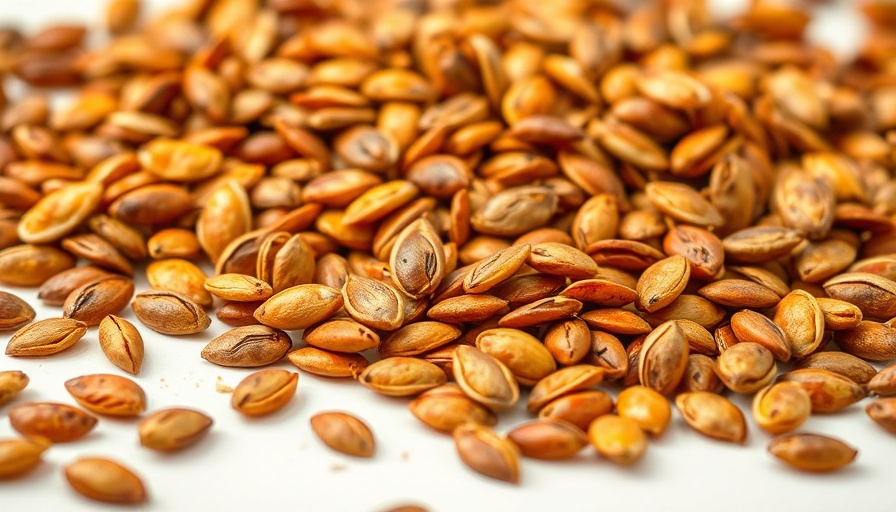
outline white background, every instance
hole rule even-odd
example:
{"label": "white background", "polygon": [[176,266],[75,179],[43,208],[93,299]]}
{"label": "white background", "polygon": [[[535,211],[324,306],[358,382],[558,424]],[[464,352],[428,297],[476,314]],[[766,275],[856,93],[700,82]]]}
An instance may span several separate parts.
{"label": "white background", "polygon": [[[83,499],[65,484],[61,467],[80,456],[109,456],[134,469],[144,479],[151,499],[143,510],[214,510],[377,511],[403,503],[422,504],[432,511],[525,510],[533,511],[638,510],[813,511],[896,511],[893,474],[896,467],[896,436],[886,434],[868,419],[863,410],[867,400],[839,414],[812,417],[802,429],[841,437],[859,449],[858,461],[846,470],[830,475],[809,475],[793,472],[766,453],[768,438],[749,418],[749,436],[745,447],[708,440],[690,430],[676,414],[666,434],[651,442],[644,460],[628,469],[598,458],[590,447],[573,461],[550,463],[523,459],[521,485],[511,486],[476,475],[458,461],[451,438],[428,430],[409,413],[406,400],[381,397],[351,381],[336,382],[301,374],[297,396],[287,408],[271,416],[255,420],[244,419],[229,407],[230,395],[216,392],[216,380],[233,387],[251,371],[221,368],[199,358],[204,344],[225,329],[216,319],[211,329],[199,335],[178,339],[157,335],[139,324],[128,309],[124,316],[134,321],[145,338],[146,359],[138,380],[149,396],[149,411],[171,406],[199,407],[216,419],[209,436],[190,449],[166,456],[139,447],[134,420],[101,419],[97,428],[83,441],[53,446],[45,455],[45,463],[26,478],[0,483],[0,512],[31,510],[73,511],[115,509]],[[83,374],[105,372],[123,374],[103,357],[94,328],[74,348],[48,359],[12,359],[0,353],[0,370],[24,370],[33,381],[17,402],[47,400],[74,403],[63,387],[64,380]],[[350,459],[325,449],[310,431],[308,417],[323,410],[349,410],[367,421],[377,437],[377,455],[371,460]],[[0,24],[19,23],[32,27],[53,21],[76,19],[95,22],[101,10],[98,0],[0,0]],[[863,24],[842,7],[825,9],[811,31],[812,37],[836,42],[838,54],[848,54],[855,49]],[[498,429],[503,432],[527,418],[522,410],[502,416]],[[15,435],[0,409],[0,438]],[[38,303],[33,290],[10,290],[33,304]],[[61,314],[57,308],[39,308],[38,319]],[[725,14],[741,2],[717,2]],[[154,7],[174,4],[176,0],[149,2]],[[750,411],[748,401],[734,397],[745,412]],[[4,347],[10,333],[1,333],[0,347]]]}

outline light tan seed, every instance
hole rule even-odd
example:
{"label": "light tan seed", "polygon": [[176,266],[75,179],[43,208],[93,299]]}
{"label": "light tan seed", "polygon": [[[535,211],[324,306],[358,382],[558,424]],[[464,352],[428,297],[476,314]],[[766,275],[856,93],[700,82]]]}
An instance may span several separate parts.
{"label": "light tan seed", "polygon": [[619,416],[635,421],[641,429],[655,436],[661,435],[669,425],[671,418],[671,405],[668,399],[653,389],[639,385],[626,388],[617,395],[616,409]]}
{"label": "light tan seed", "polygon": [[194,444],[207,434],[213,423],[212,418],[197,410],[181,408],[168,408],[153,413],[140,421],[137,428],[141,446],[151,449],[166,452],[178,451]]}
{"label": "light tan seed", "polygon": [[75,399],[78,403],[89,410],[100,414],[112,416],[137,416],[146,410],[146,395],[142,388],[135,382],[124,377],[110,374],[91,374],[67,380],[65,384],[66,389]]}
{"label": "light tan seed", "polygon": [[585,253],[566,244],[554,242],[547,242],[533,245],[525,263],[537,271],[547,274],[563,276],[572,279],[586,279],[594,277],[598,271],[597,264]]}
{"label": "light tan seed", "polygon": [[112,460],[101,458],[81,458],[64,468],[64,475],[70,486],[80,494],[95,501],[127,504],[144,502],[148,498],[145,488],[140,478],[129,469]]}
{"label": "light tan seed", "polygon": [[79,320],[58,318],[59,319],[47,319],[35,322],[20,329],[10,339],[6,348],[6,355],[13,356],[24,356],[28,357],[52,355],[67,349],[73,345],[87,333],[87,325]]}
{"label": "light tan seed", "polygon": [[786,296],[779,302],[774,318],[774,322],[784,333],[790,343],[793,357],[801,359],[818,349],[824,336],[824,316],[815,298],[807,292],[802,290],[794,290]]}
{"label": "light tan seed", "polygon": [[29,377],[24,373],[20,371],[0,371],[0,406],[10,402],[16,398],[20,392],[26,388],[30,381]]}
{"label": "light tan seed", "polygon": [[687,366],[689,351],[687,340],[677,323],[673,321],[669,321],[655,328],[646,338],[638,360],[638,372],[641,383],[646,386],[666,395],[671,394],[679,384]]}
{"label": "light tan seed", "polygon": [[676,255],[660,261],[652,265],[644,271],[638,281],[637,291],[638,297],[636,305],[639,309],[650,312],[654,312],[668,305],[681,294],[689,282],[691,266],[684,256]]}
{"label": "light tan seed", "polygon": [[456,449],[462,461],[469,467],[475,471],[491,478],[515,484],[519,482],[520,476],[519,458],[516,446],[511,441],[499,436],[490,429],[484,426],[470,423],[457,427],[453,433]]}
{"label": "light tan seed", "polygon": [[349,353],[359,352],[379,347],[381,343],[379,335],[374,331],[363,325],[351,320],[341,319],[334,319],[305,330],[303,334],[303,341],[311,346],[326,350]]}
{"label": "light tan seed", "polygon": [[68,442],[80,439],[89,433],[97,424],[97,418],[80,409],[66,404],[47,402],[32,402],[14,406],[9,409],[8,414],[11,426],[24,436],[36,436],[45,438],[53,442]]}
{"label": "light tan seed", "polygon": [[103,352],[110,361],[118,367],[132,374],[138,374],[142,365],[144,357],[144,343],[142,337],[135,327],[129,321],[110,314],[99,323],[98,336],[100,346]]}
{"label": "light tan seed", "polygon": [[350,414],[341,412],[322,412],[311,417],[310,422],[313,430],[319,439],[330,448],[344,454],[357,457],[373,457],[376,450],[376,445],[373,433],[369,426],[359,418]]}
{"label": "light tan seed", "polygon": [[212,262],[217,262],[229,244],[252,229],[252,219],[250,201],[244,187],[235,180],[231,179],[226,181],[213,191],[207,200],[197,220],[195,229],[198,242]]}
{"label": "light tan seed", "polygon": [[390,396],[412,396],[417,395],[424,391],[444,384],[447,379],[446,375],[438,366],[425,360],[407,357],[389,357],[369,365],[362,372],[358,378],[362,385],[379,393]]}
{"label": "light tan seed", "polygon": [[678,221],[705,227],[720,227],[724,224],[724,220],[717,208],[707,201],[692,188],[682,184],[670,182],[651,182],[646,185],[645,190],[648,199],[653,206],[662,212]]}
{"label": "light tan seed", "polygon": [[497,416],[487,408],[470,399],[456,384],[446,384],[424,392],[416,399],[409,404],[409,408],[413,415],[426,425],[438,431],[450,434],[457,427],[466,423],[476,423],[488,426],[494,426],[497,422]]}
{"label": "light tan seed", "polygon": [[824,317],[825,325],[825,329],[830,330],[837,331],[849,329],[856,327],[863,319],[863,315],[861,309],[857,306],[848,302],[841,300],[829,298],[816,298],[816,301],[820,308]]}
{"label": "light tan seed", "polygon": [[761,344],[749,342],[740,342],[723,351],[718,357],[715,367],[715,373],[729,389],[737,393],[753,393],[766,386],[777,374],[777,367],[772,353]]}
{"label": "light tan seed", "polygon": [[4,291],[0,291],[0,330],[7,330],[18,329],[28,324],[35,318],[36,314],[32,307],[20,298],[15,295]]}
{"label": "light tan seed", "polygon": [[363,371],[368,367],[369,363],[361,354],[354,354],[330,352],[314,347],[304,347],[287,354],[288,360],[298,368],[309,373],[325,377],[340,378],[358,378]]}
{"label": "light tan seed", "polygon": [[687,392],[678,395],[675,400],[676,406],[687,423],[698,432],[709,437],[730,442],[743,443],[746,437],[747,429],[743,414],[738,407],[725,398],[715,393],[703,392]]}
{"label": "light tan seed", "polygon": [[217,365],[228,367],[256,367],[268,365],[278,361],[283,358],[292,347],[292,341],[286,332],[263,325],[250,325],[233,329],[215,338],[204,347],[201,353],[202,358]]}
{"label": "light tan seed", "polygon": [[507,438],[517,446],[523,456],[537,459],[550,460],[558,460],[572,458],[583,448],[588,445],[588,438],[581,428],[562,420],[541,418],[518,426],[507,433]]}
{"label": "light tan seed", "polygon": [[88,218],[100,204],[103,191],[103,184],[90,182],[81,182],[64,187],[45,196],[22,216],[18,225],[18,236],[23,242],[39,244],[52,242],[60,239],[72,231]]}
{"label": "light tan seed", "polygon": [[646,452],[648,442],[646,434],[635,420],[610,414],[606,414],[599,417],[592,422],[588,429],[588,439],[600,455],[616,463],[626,465],[636,463]]}
{"label": "light tan seed", "polygon": [[484,293],[514,275],[530,255],[531,247],[528,243],[507,248],[477,263],[466,275],[463,282],[464,290],[469,293]]}
{"label": "light tan seed", "polygon": [[846,377],[826,370],[818,369],[798,369],[783,374],[779,377],[779,381],[791,381],[800,384],[808,393],[811,399],[813,412],[829,413],[838,411],[859,401],[867,394],[862,387]]}
{"label": "light tan seed", "polygon": [[88,326],[95,326],[100,324],[103,319],[110,315],[118,314],[129,304],[134,292],[134,284],[132,280],[127,278],[112,278],[86,284],[72,291],[63,305],[63,317],[69,318],[83,322]]}
{"label": "light tan seed", "polygon": [[452,370],[459,386],[471,399],[493,410],[504,410],[512,407],[519,401],[519,390],[517,382],[511,370],[502,362],[496,358],[476,348],[464,345],[460,345],[454,352]]}
{"label": "light tan seed", "polygon": [[561,396],[577,391],[581,391],[596,385],[603,381],[604,369],[590,365],[580,364],[560,369],[538,382],[530,392],[527,405],[527,409],[531,412],[537,412],[550,402]]}
{"label": "light tan seed", "polygon": [[219,171],[222,159],[221,151],[211,147],[178,140],[160,138],[154,140],[142,148],[137,154],[142,168],[163,179],[176,182],[194,182],[208,177]]}
{"label": "light tan seed", "polygon": [[478,209],[471,216],[470,221],[475,230],[481,234],[508,237],[518,236],[546,224],[557,209],[559,199],[552,189],[541,186],[522,186],[506,189],[496,194],[490,198]]}
{"label": "light tan seed", "polygon": [[254,301],[265,300],[273,295],[273,290],[269,284],[263,281],[248,275],[230,273],[206,278],[204,285],[205,290],[213,295],[226,300],[242,302],[250,302]]}
{"label": "light tan seed", "polygon": [[755,394],[752,404],[752,415],[758,426],[770,434],[775,435],[794,430],[804,423],[809,417],[812,411],[812,403],[809,395],[800,384],[793,382],[780,382],[767,387]]}
{"label": "light tan seed", "polygon": [[10,438],[0,440],[0,480],[18,477],[31,471],[41,463],[43,452],[50,447],[50,442],[44,438],[34,437],[32,438]]}
{"label": "light tan seed", "polygon": [[208,328],[212,322],[202,308],[187,297],[173,292],[163,291],[146,291],[137,295],[131,305],[136,316],[142,323],[151,329],[162,334],[179,336],[198,333]]}
{"label": "light tan seed", "polygon": [[405,300],[399,292],[387,284],[367,277],[352,275],[348,275],[342,290],[342,294],[346,311],[353,319],[371,328],[389,331],[398,329],[405,321]]}
{"label": "light tan seed", "polygon": [[262,416],[274,413],[287,405],[292,399],[296,392],[299,374],[280,369],[267,369],[252,373],[243,379],[234,389],[231,399],[231,406],[240,413],[247,416]]}
{"label": "light tan seed", "polygon": [[881,398],[871,403],[866,406],[866,412],[870,418],[878,424],[883,429],[891,433],[896,434],[896,398]]}
{"label": "light tan seed", "polygon": [[783,435],[772,440],[768,447],[768,451],[777,458],[794,468],[799,470],[813,472],[828,472],[837,470],[853,462],[858,454],[857,450],[837,439],[822,435],[806,433],[796,433]]}
{"label": "light tan seed", "polygon": [[493,357],[505,365],[511,372],[519,384],[526,386],[533,386],[540,380],[556,370],[556,364],[550,353],[537,338],[517,329],[498,328],[482,331],[476,338],[476,347],[483,352]]}
{"label": "light tan seed", "polygon": [[314,284],[305,284],[288,288],[274,295],[265,301],[254,313],[255,318],[263,324],[277,329],[288,330],[305,329],[318,322],[328,319],[343,306],[343,295],[337,290],[326,286]]}
{"label": "light tan seed", "polygon": [[721,240],[727,257],[739,262],[752,264],[768,262],[785,255],[802,242],[805,238],[798,232],[789,228],[770,226],[757,226],[743,229],[729,235]]}
{"label": "light tan seed", "polygon": [[211,306],[212,302],[212,295],[203,287],[207,277],[204,272],[192,262],[181,259],[167,259],[153,262],[148,265],[146,270],[148,282],[153,289],[161,291],[169,291],[185,296],[197,304],[204,307]]}

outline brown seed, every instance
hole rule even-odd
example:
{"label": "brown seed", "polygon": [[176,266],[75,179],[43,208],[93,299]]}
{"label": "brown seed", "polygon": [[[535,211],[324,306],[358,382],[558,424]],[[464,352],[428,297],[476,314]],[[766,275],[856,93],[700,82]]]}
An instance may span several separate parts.
{"label": "brown seed", "polygon": [[782,299],[778,305],[774,318],[774,322],[784,333],[791,345],[792,355],[798,359],[808,356],[820,346],[824,335],[824,317],[815,297],[802,290],[794,290]]}
{"label": "brown seed", "polygon": [[35,318],[36,314],[32,307],[15,295],[4,291],[0,291],[0,330],[7,330],[18,329],[28,324]]}
{"label": "brown seed", "polygon": [[871,379],[867,382],[867,388],[869,392],[880,395],[892,395],[896,394],[896,365],[891,364],[882,369]]}
{"label": "brown seed", "polygon": [[405,319],[404,306],[405,300],[399,292],[387,284],[367,277],[352,275],[348,275],[342,290],[346,312],[355,320],[371,328],[390,331],[400,328]]}
{"label": "brown seed", "polygon": [[112,244],[97,234],[87,234],[70,236],[62,239],[61,247],[77,258],[82,258],[95,265],[132,277],[134,273],[133,264]]}
{"label": "brown seed", "polygon": [[267,369],[255,372],[244,378],[234,389],[231,400],[231,406],[239,412],[247,416],[262,416],[274,413],[287,405],[292,399],[296,392],[299,374],[280,369]]}
{"label": "brown seed", "polygon": [[95,214],[87,219],[87,225],[92,231],[107,241],[127,257],[134,260],[141,260],[147,256],[146,242],[143,235],[139,230],[124,223],[105,214]]}
{"label": "brown seed", "polygon": [[248,302],[264,300],[273,295],[273,290],[269,284],[256,278],[242,274],[235,274],[231,273],[210,277],[205,280],[204,287],[211,294],[226,300],[242,302]]}
{"label": "brown seed", "polygon": [[87,325],[79,320],[58,318],[38,321],[19,329],[10,339],[6,348],[6,355],[13,356],[45,356],[58,353],[72,346],[87,333]]}
{"label": "brown seed", "polygon": [[826,298],[817,298],[816,300],[823,314],[825,323],[825,329],[830,330],[837,331],[849,329],[856,327],[862,321],[863,317],[862,311],[856,306],[848,302],[836,299]]}
{"label": "brown seed", "polygon": [[288,330],[297,330],[307,328],[314,324],[329,318],[343,306],[343,295],[337,290],[326,286],[314,284],[305,284],[288,288],[274,295],[265,301],[254,313],[255,318],[263,324],[277,329]]}
{"label": "brown seed", "polygon": [[70,379],[65,382],[66,389],[80,405],[99,414],[114,416],[136,416],[142,413],[146,408],[146,396],[142,388],[135,382],[127,378],[109,374],[93,374]]}
{"label": "brown seed", "polygon": [[558,203],[558,197],[551,189],[540,186],[524,186],[510,188],[496,194],[490,198],[478,209],[472,215],[470,220],[475,230],[481,234],[499,236],[517,236],[545,225],[557,209]]}
{"label": "brown seed", "polygon": [[688,343],[677,323],[671,321],[658,326],[648,335],[640,352],[638,367],[640,382],[646,386],[667,395],[672,393],[679,384],[687,366],[689,351]]}
{"label": "brown seed", "polygon": [[651,325],[658,326],[666,321],[675,320],[690,320],[707,329],[711,329],[718,325],[726,316],[725,310],[700,296],[687,294],[682,294],[668,306],[653,313],[646,313],[641,316]]}
{"label": "brown seed", "polygon": [[111,460],[100,458],[81,458],[65,467],[64,474],[66,479],[73,489],[84,496],[96,501],[112,503],[141,503],[147,500],[146,490],[140,478],[127,468]]}
{"label": "brown seed", "polygon": [[117,314],[127,306],[133,296],[134,290],[134,284],[132,280],[127,278],[111,278],[86,284],[72,291],[63,305],[63,317],[69,318],[83,322],[88,326],[97,326],[107,316]]}
{"label": "brown seed", "polygon": [[494,426],[497,422],[497,418],[493,412],[469,398],[464,393],[456,384],[446,384],[424,392],[416,399],[409,404],[409,408],[413,415],[426,425],[438,431],[451,434],[456,427],[467,423],[476,423],[488,426]]}
{"label": "brown seed", "polygon": [[519,482],[520,472],[517,448],[511,441],[499,436],[490,429],[484,426],[469,423],[459,426],[454,430],[453,435],[457,451],[462,461],[473,470],[491,478],[515,484]]}
{"label": "brown seed", "polygon": [[346,413],[338,412],[322,412],[311,417],[310,422],[313,430],[319,439],[331,449],[355,457],[374,457],[376,446],[374,436],[369,426],[357,417]]}
{"label": "brown seed", "polygon": [[667,427],[671,419],[671,406],[668,399],[651,388],[639,385],[627,388],[620,392],[617,398],[616,408],[618,415],[635,421],[641,429],[655,436],[661,435]]}
{"label": "brown seed", "polygon": [[427,312],[427,317],[439,321],[449,323],[481,322],[507,311],[507,302],[491,295],[485,295],[471,294],[445,299],[432,306]]}
{"label": "brown seed", "polygon": [[197,304],[204,307],[211,306],[212,302],[212,295],[203,287],[207,277],[200,268],[191,262],[181,259],[166,259],[152,262],[148,265],[146,270],[148,283],[155,290],[173,292],[185,296]]}
{"label": "brown seed", "polygon": [[662,260],[652,265],[644,271],[638,281],[637,292],[638,296],[637,305],[639,309],[650,312],[654,312],[668,305],[680,295],[687,285],[689,280],[691,267],[685,257],[678,255]]}
{"label": "brown seed", "polygon": [[594,277],[598,270],[597,264],[585,253],[575,248],[565,244],[554,242],[547,242],[533,245],[525,263],[539,272],[551,275],[558,275],[574,279],[586,279]]}
{"label": "brown seed", "polygon": [[424,218],[415,221],[409,225],[398,235],[392,248],[389,260],[393,280],[399,288],[413,298],[419,298],[434,292],[440,283],[445,273],[445,255],[441,240],[429,221]]}
{"label": "brown seed", "polygon": [[556,460],[572,458],[583,448],[588,445],[588,437],[579,427],[562,420],[543,418],[517,426],[507,434],[507,438],[518,447],[522,455],[533,458],[547,460]]}
{"label": "brown seed", "polygon": [[808,393],[811,399],[813,412],[829,413],[838,411],[861,400],[866,394],[865,390],[847,377],[822,369],[798,369],[783,374],[779,377],[779,381],[791,381],[799,383]]}
{"label": "brown seed", "polygon": [[859,272],[852,272],[839,275],[830,279],[824,283],[824,288],[830,297],[854,304],[861,310],[866,318],[888,319],[896,316],[896,283],[886,278],[872,274]]}
{"label": "brown seed", "polygon": [[591,347],[591,336],[587,324],[579,319],[570,319],[556,323],[549,328],[544,337],[544,346],[553,357],[557,363],[566,366],[575,364],[581,361],[589,354]]}
{"label": "brown seed", "polygon": [[888,432],[896,434],[896,398],[881,398],[869,404],[866,408],[866,412],[871,419]]}
{"label": "brown seed", "polygon": [[604,377],[607,381],[615,381],[620,380],[627,375],[629,367],[629,363],[626,351],[619,338],[611,334],[599,331],[591,331],[591,338],[592,341],[591,352],[587,359],[589,363],[602,368],[606,371]]}
{"label": "brown seed", "polygon": [[519,400],[519,390],[516,379],[510,369],[498,359],[476,348],[464,345],[460,345],[454,352],[452,369],[456,380],[461,389],[473,400],[486,406],[493,410],[502,410],[512,408]]}
{"label": "brown seed", "polygon": [[169,452],[181,450],[195,443],[207,434],[213,423],[212,418],[201,412],[192,409],[178,408],[169,408],[156,411],[139,422],[138,427],[139,440],[142,446],[158,451]]}
{"label": "brown seed", "polygon": [[484,293],[514,275],[528,258],[532,247],[526,244],[512,246],[497,253],[477,263],[466,275],[463,282],[464,290],[468,293]]}
{"label": "brown seed", "polygon": [[229,367],[256,367],[268,365],[278,361],[283,358],[292,347],[292,341],[286,333],[280,330],[261,325],[251,325],[233,329],[215,338],[204,347],[201,353],[202,358],[217,365]]}
{"label": "brown seed", "polygon": [[768,226],[759,226],[740,230],[725,237],[722,241],[726,256],[736,261],[744,263],[762,263],[773,260],[785,255],[803,241],[803,237],[796,231],[788,228]]}
{"label": "brown seed", "polygon": [[827,370],[844,376],[861,385],[867,384],[878,372],[875,368],[865,361],[847,353],[838,351],[824,351],[814,353],[802,360],[796,365],[795,369],[818,369]]}
{"label": "brown seed", "polygon": [[50,447],[50,442],[44,438],[34,437],[32,438],[12,438],[0,440],[0,480],[14,478],[28,473],[41,463],[43,452]]}
{"label": "brown seed", "polygon": [[752,412],[754,420],[763,430],[775,435],[794,430],[804,423],[810,417],[812,404],[810,397],[800,384],[793,382],[779,382],[757,392],[753,399]]}
{"label": "brown seed", "polygon": [[47,305],[54,306],[62,306],[72,291],[86,284],[110,277],[114,275],[106,271],[94,266],[81,266],[62,271],[45,281],[41,286],[38,292],[38,298]]}
{"label": "brown seed", "polygon": [[80,439],[89,433],[97,425],[97,418],[75,407],[66,404],[46,402],[32,402],[14,406],[9,409],[8,414],[11,426],[22,435],[43,437],[55,443],[74,441]]}
{"label": "brown seed", "polygon": [[390,396],[412,396],[417,395],[424,391],[444,384],[447,379],[445,374],[438,366],[425,360],[407,357],[390,357],[374,363],[366,367],[358,378],[362,385],[379,393]]}
{"label": "brown seed", "polygon": [[163,291],[146,291],[137,295],[131,305],[137,318],[145,325],[151,329],[162,334],[178,336],[198,333],[210,327],[211,320],[200,306],[187,297],[173,292]]}
{"label": "brown seed", "polygon": [[583,305],[579,300],[561,296],[542,299],[522,306],[504,315],[499,321],[499,325],[506,327],[525,328],[573,317],[582,309]]}
{"label": "brown seed", "polygon": [[560,369],[541,380],[531,390],[526,408],[531,412],[540,411],[545,405],[561,396],[577,391],[581,391],[596,385],[603,381],[604,370],[595,366],[580,364]]}
{"label": "brown seed", "polygon": [[196,235],[200,245],[212,261],[217,262],[229,244],[245,233],[249,232],[252,227],[252,218],[249,198],[244,188],[234,180],[228,180],[212,192],[196,222]]}
{"label": "brown seed", "polygon": [[813,472],[827,472],[839,469],[853,462],[858,454],[857,450],[837,439],[822,435],[806,433],[796,433],[783,435],[772,440],[769,445],[768,451],[777,458],[794,468],[799,470]]}
{"label": "brown seed", "polygon": [[685,421],[698,432],[709,437],[731,442],[743,443],[746,437],[746,424],[743,414],[738,407],[725,398],[716,394],[707,392],[687,392],[678,395],[675,400],[675,404]]}
{"label": "brown seed", "polygon": [[40,286],[56,274],[71,268],[75,266],[75,259],[67,253],[52,246],[36,245],[25,244],[12,246],[0,251],[0,283],[10,286],[35,287]]}
{"label": "brown seed", "polygon": [[19,393],[26,388],[30,381],[29,377],[24,373],[20,371],[13,371],[0,371],[0,406],[4,405],[14,400]]}
{"label": "brown seed", "polygon": [[844,352],[869,361],[888,361],[896,359],[896,329],[890,326],[889,322],[884,324],[862,320],[855,328],[837,332],[835,336],[836,342]]}
{"label": "brown seed", "polygon": [[553,418],[567,421],[586,431],[588,427],[597,417],[611,413],[613,409],[613,400],[610,395],[602,391],[581,391],[562,396],[548,403],[538,413],[539,418]]}
{"label": "brown seed", "polygon": [[107,358],[118,367],[135,375],[139,373],[144,357],[144,345],[142,337],[135,327],[128,321],[113,315],[108,315],[100,322],[98,332],[99,344]]}
{"label": "brown seed", "polygon": [[774,307],[781,299],[776,293],[766,287],[751,281],[736,279],[721,279],[698,289],[698,294],[719,305],[730,307],[760,309]]}
{"label": "brown seed", "polygon": [[715,367],[715,372],[722,382],[731,390],[737,393],[753,393],[766,386],[777,374],[777,367],[772,353],[761,344],[749,342],[740,342],[723,351],[718,357]]}
{"label": "brown seed", "polygon": [[783,331],[769,318],[754,311],[748,310],[742,310],[731,316],[730,323],[731,329],[741,342],[750,342],[759,344],[772,352],[776,359],[785,362],[791,358],[791,350],[789,342]]}
{"label": "brown seed", "polygon": [[378,351],[381,357],[408,356],[418,355],[437,348],[458,339],[463,332],[457,327],[439,322],[422,321],[406,325],[388,336],[379,347]]}
{"label": "brown seed", "polygon": [[369,364],[367,360],[359,354],[329,352],[315,347],[304,347],[287,354],[288,360],[301,370],[320,376],[336,378],[358,378]]}
{"label": "brown seed", "polygon": [[113,217],[129,225],[142,226],[163,225],[178,219],[193,209],[193,200],[185,188],[171,184],[150,184],[127,192],[118,197],[108,208],[108,213]]}

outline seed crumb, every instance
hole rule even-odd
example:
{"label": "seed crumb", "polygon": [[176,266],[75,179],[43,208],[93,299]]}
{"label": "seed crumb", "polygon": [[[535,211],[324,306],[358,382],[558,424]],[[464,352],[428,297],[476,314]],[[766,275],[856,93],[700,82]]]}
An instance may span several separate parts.
{"label": "seed crumb", "polygon": [[410,455],[408,451],[402,451],[400,455],[402,460],[405,461],[409,460],[409,457]]}
{"label": "seed crumb", "polygon": [[336,462],[332,464],[331,463],[330,470],[333,472],[340,472],[346,469],[347,469],[347,465],[346,465],[342,463]]}
{"label": "seed crumb", "polygon": [[216,392],[225,394],[233,392],[233,388],[225,384],[220,376],[218,376],[215,385]]}

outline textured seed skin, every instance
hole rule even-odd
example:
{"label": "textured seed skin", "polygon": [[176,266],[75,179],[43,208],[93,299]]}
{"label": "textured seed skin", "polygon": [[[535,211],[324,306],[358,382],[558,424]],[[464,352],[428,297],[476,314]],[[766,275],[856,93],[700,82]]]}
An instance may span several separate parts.
{"label": "textured seed skin", "polygon": [[93,374],[70,379],[65,382],[66,389],[80,405],[96,413],[105,415],[126,417],[140,415],[146,408],[146,395],[142,388],[135,382],[127,378],[109,374]]}
{"label": "textured seed skin", "polygon": [[289,361],[301,370],[320,376],[335,378],[353,378],[357,379],[369,364],[368,360],[359,354],[352,354],[332,352],[314,347],[304,347],[286,354]]}
{"label": "textured seed skin", "polygon": [[823,435],[804,433],[786,434],[776,438],[769,444],[768,451],[777,458],[796,469],[811,472],[828,472],[837,470],[853,462],[858,454],[857,450],[837,439]]}
{"label": "textured seed skin", "polygon": [[6,355],[13,356],[45,356],[55,354],[71,347],[87,333],[87,325],[77,320],[71,319],[47,319],[30,324],[16,332],[10,339],[6,348]]}
{"label": "textured seed skin", "polygon": [[436,365],[424,360],[407,357],[390,357],[374,363],[364,369],[358,378],[362,385],[382,394],[390,396],[411,396],[416,395],[428,389],[437,387],[445,383],[447,378],[444,372]]}
{"label": "textured seed skin", "polygon": [[131,305],[136,316],[142,323],[151,329],[162,334],[175,336],[193,334],[203,331],[210,326],[211,320],[202,308],[187,297],[173,292],[161,291],[148,291],[137,294]]}
{"label": "textured seed skin", "polygon": [[292,347],[292,340],[285,332],[262,325],[251,325],[233,329],[212,340],[203,349],[201,353],[202,358],[215,364],[228,367],[257,367],[271,364],[283,358]]}
{"label": "textured seed skin", "polygon": [[127,468],[111,460],[99,458],[81,458],[64,468],[64,476],[73,489],[87,498],[102,502],[127,504],[140,503],[146,501],[147,495],[144,485],[139,477]]}
{"label": "textured seed skin", "polygon": [[182,408],[170,408],[157,411],[143,419],[138,425],[138,431],[140,443],[144,447],[159,451],[168,452],[181,450],[199,441],[208,431],[212,426],[213,422],[212,418],[201,412],[195,410]]}
{"label": "textured seed skin", "polygon": [[4,291],[0,291],[0,330],[9,330],[18,329],[29,323],[35,318],[36,314],[32,307],[18,297],[10,293]]}
{"label": "textured seed skin", "polygon": [[519,457],[516,446],[510,441],[499,436],[487,427],[470,423],[457,427],[453,433],[456,449],[461,459],[468,467],[488,477],[514,484],[519,483],[520,477]]}
{"label": "textured seed skin", "polygon": [[0,439],[0,480],[18,477],[29,472],[41,463],[43,452],[50,447],[50,442],[44,438],[34,437],[32,438],[18,438]]}
{"label": "textured seed skin", "polygon": [[510,369],[498,359],[476,348],[462,345],[455,350],[452,369],[459,386],[470,398],[494,410],[502,410],[512,408],[519,400],[519,387]]}
{"label": "textured seed skin", "polygon": [[317,414],[310,419],[312,429],[320,440],[333,450],[356,457],[369,458],[375,455],[376,445],[373,433],[370,428],[360,419],[350,414],[339,412],[326,412]]}
{"label": "textured seed skin", "polygon": [[855,403],[865,397],[866,393],[862,387],[846,377],[826,370],[810,369],[799,369],[782,374],[778,379],[784,381],[792,381],[800,384],[809,394],[812,404],[812,412],[830,413],[838,411]]}
{"label": "textured seed skin", "polygon": [[231,400],[232,407],[239,412],[247,416],[261,416],[270,414],[283,408],[291,401],[296,392],[299,374],[279,369],[265,369],[246,376],[235,388]]}
{"label": "textured seed skin", "polygon": [[88,434],[96,426],[98,419],[82,410],[66,404],[46,402],[32,402],[18,405],[11,407],[8,412],[11,426],[20,433],[26,436],[41,436],[53,442],[66,442],[78,440]]}
{"label": "textured seed skin", "polygon": [[84,322],[88,326],[98,326],[102,320],[108,316],[120,313],[130,302],[134,292],[134,284],[131,279],[114,277],[96,282],[86,284],[72,291],[63,304],[63,314],[65,318],[70,318]]}
{"label": "textured seed skin", "polygon": [[304,329],[333,315],[337,310],[343,306],[343,297],[338,290],[322,285],[309,284],[292,287],[274,295],[265,301],[255,312],[254,316],[261,323],[273,328],[285,330],[293,330]]}
{"label": "textured seed skin", "polygon": [[645,340],[639,356],[638,370],[641,383],[664,394],[671,394],[679,384],[687,366],[689,349],[686,338],[677,323],[672,320],[657,327]]}
{"label": "textured seed skin", "polygon": [[30,381],[29,377],[24,373],[20,371],[0,371],[0,406],[4,405],[15,399],[20,392],[26,388]]}

